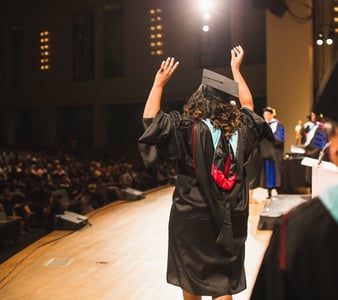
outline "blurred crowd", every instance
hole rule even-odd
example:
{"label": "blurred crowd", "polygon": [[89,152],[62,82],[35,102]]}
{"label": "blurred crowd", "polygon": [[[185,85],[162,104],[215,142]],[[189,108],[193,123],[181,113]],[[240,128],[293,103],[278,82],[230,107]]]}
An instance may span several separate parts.
{"label": "blurred crowd", "polygon": [[159,186],[173,183],[176,174],[175,169],[166,162],[156,169],[146,170],[141,162],[137,163],[122,158],[118,160],[109,159],[101,160],[88,160],[79,158],[64,152],[35,152],[28,150],[2,150],[0,154],[0,201],[8,217],[14,217],[20,219],[20,230],[22,235],[34,227],[44,227],[47,232],[53,230],[54,216],[68,210],[81,214],[85,214],[89,212],[121,198],[121,191],[126,188],[131,188],[143,191]]}

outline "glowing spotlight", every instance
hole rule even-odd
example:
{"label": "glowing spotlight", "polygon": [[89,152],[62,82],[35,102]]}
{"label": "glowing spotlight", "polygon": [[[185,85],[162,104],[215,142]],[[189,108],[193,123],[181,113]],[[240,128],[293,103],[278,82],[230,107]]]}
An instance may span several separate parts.
{"label": "glowing spotlight", "polygon": [[327,38],[326,39],[326,44],[328,45],[332,45],[334,42],[334,32],[332,29],[328,34]]}
{"label": "glowing spotlight", "polygon": [[208,32],[210,28],[209,27],[208,25],[203,25],[202,29],[204,32]]}
{"label": "glowing spotlight", "polygon": [[203,11],[211,11],[212,7],[212,0],[200,0],[200,9]]}
{"label": "glowing spotlight", "polygon": [[323,45],[324,42],[323,37],[323,33],[321,32],[317,34],[319,35],[318,36],[316,40],[316,44],[319,46]]}

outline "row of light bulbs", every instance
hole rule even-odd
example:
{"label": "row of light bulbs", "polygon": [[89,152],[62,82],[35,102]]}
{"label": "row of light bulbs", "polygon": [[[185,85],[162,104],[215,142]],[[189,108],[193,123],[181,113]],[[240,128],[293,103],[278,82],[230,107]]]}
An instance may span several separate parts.
{"label": "row of light bulbs", "polygon": [[49,60],[50,52],[50,35],[49,31],[45,30],[45,31],[40,32],[40,51],[41,49],[40,56],[40,68],[42,71],[51,69],[50,68],[50,58]]}
{"label": "row of light bulbs", "polygon": [[162,29],[163,31],[162,20],[162,10],[158,8],[156,9],[152,9],[149,11],[150,17],[150,22],[151,24],[149,30],[150,28],[150,54],[153,55],[159,55],[157,56],[163,55],[163,36]]}

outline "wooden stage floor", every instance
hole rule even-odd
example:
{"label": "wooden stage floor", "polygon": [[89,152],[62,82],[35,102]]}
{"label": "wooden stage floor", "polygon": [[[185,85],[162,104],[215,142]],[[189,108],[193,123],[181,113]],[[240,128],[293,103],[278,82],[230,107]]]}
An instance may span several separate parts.
{"label": "wooden stage floor", "polygon": [[[76,231],[55,231],[39,240],[3,263],[0,267],[0,299],[5,300],[25,299],[36,300],[66,299],[73,300],[124,300],[128,299],[149,300],[177,300],[182,299],[180,289],[166,283],[167,227],[173,187],[168,187],[147,193],[145,199],[134,201],[119,201],[106,206],[88,215],[91,226],[87,225]],[[259,202],[250,206],[249,231],[246,247],[247,290],[234,296],[235,300],[248,300],[262,257],[272,231],[257,231],[257,225],[264,203]]]}

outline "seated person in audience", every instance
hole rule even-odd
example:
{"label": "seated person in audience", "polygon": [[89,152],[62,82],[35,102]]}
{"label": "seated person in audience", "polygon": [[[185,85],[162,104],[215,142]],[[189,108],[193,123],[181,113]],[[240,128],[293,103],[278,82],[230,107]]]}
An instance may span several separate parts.
{"label": "seated person in audience", "polygon": [[92,183],[88,185],[88,190],[89,202],[92,206],[94,210],[95,209],[102,207],[105,203],[105,201],[102,194],[99,192],[98,188],[99,188],[98,184],[94,183]]}
{"label": "seated person in audience", "polygon": [[138,186],[138,182],[139,180],[137,172],[134,169],[133,164],[129,162],[126,162],[122,164],[121,168],[121,172],[120,179],[121,183],[124,188],[128,187],[135,188]]}
{"label": "seated person in audience", "polygon": [[52,192],[48,192],[45,196],[44,214],[45,220],[44,218],[46,233],[47,233],[51,232],[54,228],[54,219],[55,215],[59,214],[63,214],[66,209],[61,199],[61,196],[53,193]]}
{"label": "seated person in audience", "polygon": [[29,206],[26,202],[23,194],[16,194],[12,195],[9,187],[5,186],[2,191],[0,201],[4,208],[7,217],[19,219],[18,220],[20,223],[20,234],[24,234],[30,229],[29,220],[32,214],[33,214]]}

